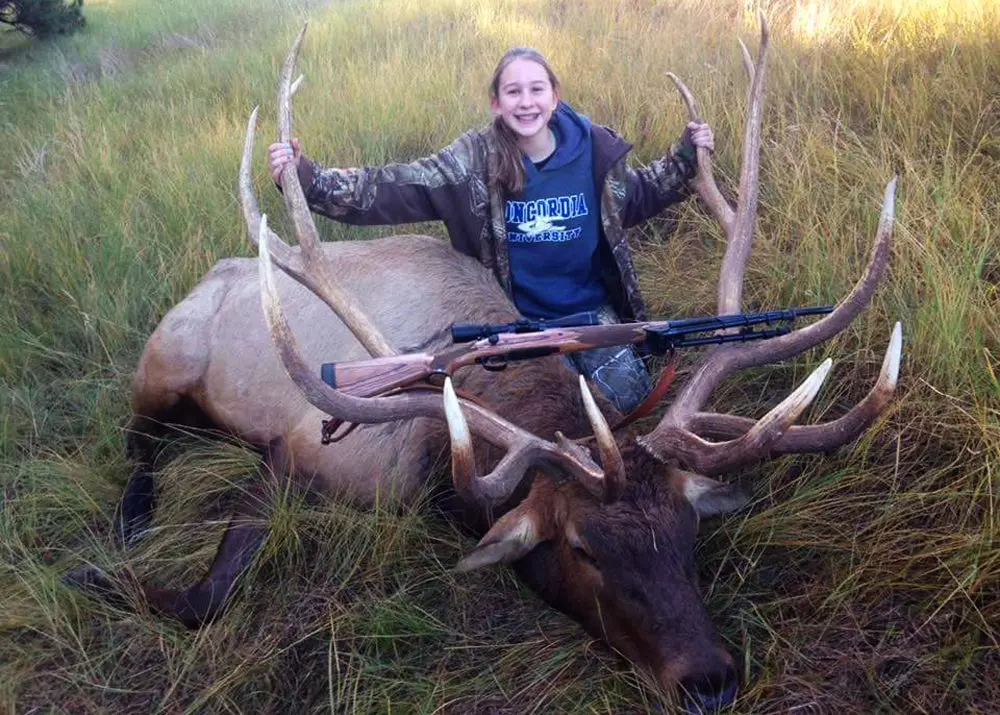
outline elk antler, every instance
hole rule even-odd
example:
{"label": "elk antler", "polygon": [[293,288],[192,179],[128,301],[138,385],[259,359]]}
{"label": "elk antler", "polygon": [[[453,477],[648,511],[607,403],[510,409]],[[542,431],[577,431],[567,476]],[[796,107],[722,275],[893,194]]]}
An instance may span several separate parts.
{"label": "elk antler", "polygon": [[[673,459],[705,475],[723,472],[775,453],[828,450],[852,440],[871,424],[885,406],[897,383],[902,341],[901,325],[895,325],[879,379],[867,396],[840,419],[823,424],[799,427],[790,426],[811,402],[830,368],[830,360],[826,361],[792,394],[759,421],[699,411],[722,380],[739,370],[788,359],[840,333],[867,306],[888,265],[891,248],[896,178],[886,186],[880,223],[866,271],[849,295],[824,319],[783,336],[748,346],[725,343],[709,351],[691,371],[692,375],[655,429],[638,441],[660,459]],[[744,138],[738,202],[735,213],[724,199],[710,174],[711,166],[708,150],[698,148],[699,171],[694,186],[722,226],[727,242],[718,288],[718,314],[741,313],[743,281],[752,241],[758,197],[761,112],[769,31],[762,14],[760,46],[755,64],[743,45],[744,63],[751,81]],[[697,106],[689,90],[677,77],[671,75],[687,106],[691,120],[698,120]],[[707,442],[708,437],[729,439],[724,442]]]}
{"label": "elk antler", "polygon": [[[248,230],[258,243],[262,305],[269,333],[290,378],[314,407],[342,421],[366,424],[425,417],[451,420],[441,399],[433,395],[411,393],[388,398],[356,398],[329,387],[301,355],[295,339],[281,311],[274,280],[271,258],[288,274],[323,300],[344,322],[373,355],[386,356],[395,352],[345,291],[335,283],[336,267],[322,247],[293,165],[285,166],[281,179],[287,209],[292,216],[301,251],[293,250],[268,228],[266,216],[261,214],[252,188],[251,165],[258,110],[254,109],[249,121],[240,172],[240,197]],[[515,426],[489,410],[465,401],[458,413],[467,415],[473,431],[495,446],[506,449],[506,455],[491,473],[477,477],[468,447],[469,439],[457,436],[455,489],[467,500],[497,503],[508,499],[531,465],[543,461],[560,467],[600,498],[610,499],[619,491],[623,477],[620,460],[614,461],[606,445],[600,449],[608,467],[608,475],[592,460],[588,452],[565,438],[552,443]],[[290,98],[294,91],[290,78],[294,73],[295,62],[305,30],[304,26],[286,60],[281,75],[279,94],[281,137],[286,141],[291,135]],[[454,413],[457,401],[447,408]]]}

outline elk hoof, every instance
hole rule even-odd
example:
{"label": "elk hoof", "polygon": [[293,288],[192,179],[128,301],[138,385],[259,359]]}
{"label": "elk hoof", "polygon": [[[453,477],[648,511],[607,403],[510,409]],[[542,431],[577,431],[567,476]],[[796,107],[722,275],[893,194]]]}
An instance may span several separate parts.
{"label": "elk hoof", "polygon": [[65,585],[120,609],[129,609],[128,601],[122,592],[120,583],[116,579],[97,567],[89,565],[84,565],[65,574],[59,581]]}

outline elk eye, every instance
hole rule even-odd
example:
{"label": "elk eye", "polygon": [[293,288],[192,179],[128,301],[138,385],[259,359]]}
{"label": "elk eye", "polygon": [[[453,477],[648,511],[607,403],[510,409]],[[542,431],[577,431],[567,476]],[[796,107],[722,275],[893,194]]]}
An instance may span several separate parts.
{"label": "elk eye", "polygon": [[574,553],[596,569],[600,569],[597,559],[589,552],[582,547],[582,545],[576,544],[571,544],[571,548]]}

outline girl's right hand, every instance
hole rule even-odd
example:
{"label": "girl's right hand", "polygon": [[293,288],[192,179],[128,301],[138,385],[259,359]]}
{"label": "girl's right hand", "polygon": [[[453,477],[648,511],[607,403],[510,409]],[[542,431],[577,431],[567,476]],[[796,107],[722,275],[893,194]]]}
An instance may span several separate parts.
{"label": "girl's right hand", "polygon": [[282,171],[286,164],[294,161],[296,168],[301,156],[300,144],[298,138],[293,138],[290,143],[278,142],[271,144],[268,149],[268,170],[271,177],[275,183],[279,183]]}

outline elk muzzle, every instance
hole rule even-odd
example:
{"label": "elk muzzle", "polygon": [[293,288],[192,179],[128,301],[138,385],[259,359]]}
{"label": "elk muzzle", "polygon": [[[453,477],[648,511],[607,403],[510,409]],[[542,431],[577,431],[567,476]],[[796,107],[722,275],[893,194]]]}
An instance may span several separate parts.
{"label": "elk muzzle", "polygon": [[720,646],[703,653],[697,662],[685,658],[666,670],[662,679],[676,685],[682,698],[684,712],[695,714],[716,712],[731,705],[735,702],[739,684],[739,679],[732,656]]}

